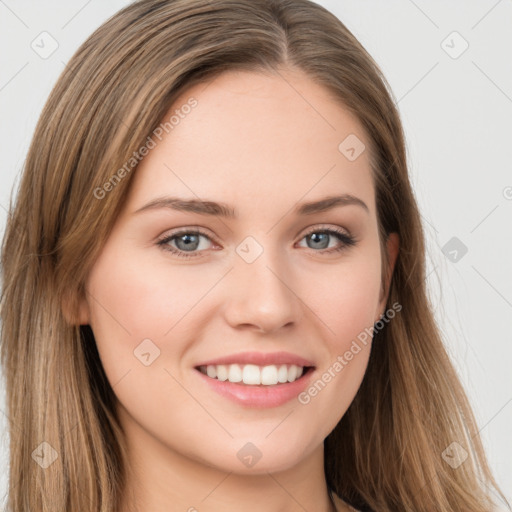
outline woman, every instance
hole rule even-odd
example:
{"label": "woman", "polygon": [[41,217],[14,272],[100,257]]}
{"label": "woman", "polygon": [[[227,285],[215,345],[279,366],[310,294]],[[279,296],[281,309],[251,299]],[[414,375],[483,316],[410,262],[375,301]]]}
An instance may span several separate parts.
{"label": "woman", "polygon": [[101,26],[78,50],[59,79],[39,120],[7,227],[2,252],[2,362],[6,377],[11,448],[9,510],[130,512],[139,510],[428,511],[493,511],[490,486],[497,487],[487,463],[470,406],[444,348],[426,295],[423,233],[418,208],[409,182],[402,127],[387,83],[372,58],[336,17],[308,0],[142,0],[129,5]]}

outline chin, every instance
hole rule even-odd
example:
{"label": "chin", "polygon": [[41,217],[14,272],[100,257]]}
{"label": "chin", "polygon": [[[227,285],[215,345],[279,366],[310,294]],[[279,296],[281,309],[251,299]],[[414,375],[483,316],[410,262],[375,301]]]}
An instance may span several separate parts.
{"label": "chin", "polygon": [[[215,467],[223,471],[239,474],[262,475],[269,473],[273,473],[287,470],[297,465],[304,459],[309,457],[309,452],[305,452],[304,442],[290,443],[289,437],[287,443],[276,438],[273,443],[270,439],[265,440],[257,438],[254,442],[236,440],[233,447],[226,447],[223,453],[218,452],[208,461],[204,461],[207,465]],[[322,442],[319,447],[323,450]]]}

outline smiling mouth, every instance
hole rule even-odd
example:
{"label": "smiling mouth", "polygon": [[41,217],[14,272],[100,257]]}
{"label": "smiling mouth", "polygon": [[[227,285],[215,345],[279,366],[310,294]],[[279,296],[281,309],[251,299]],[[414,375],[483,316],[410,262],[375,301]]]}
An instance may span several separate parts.
{"label": "smiling mouth", "polygon": [[220,365],[204,365],[195,368],[197,370],[211,378],[216,380],[251,386],[275,386],[294,382],[314,369],[314,367],[292,365],[286,364],[260,366],[252,364],[230,364]]}

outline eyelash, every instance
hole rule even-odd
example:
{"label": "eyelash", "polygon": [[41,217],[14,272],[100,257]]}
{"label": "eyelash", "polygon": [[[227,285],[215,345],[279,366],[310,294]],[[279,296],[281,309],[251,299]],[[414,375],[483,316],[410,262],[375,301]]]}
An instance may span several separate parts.
{"label": "eyelash", "polygon": [[[301,240],[314,233],[318,233],[335,235],[342,243],[342,245],[338,247],[316,251],[312,249],[314,252],[327,253],[337,253],[342,251],[349,247],[354,246],[357,242],[356,238],[341,230],[334,228],[322,229],[317,227],[317,228],[305,233]],[[170,252],[181,258],[200,257],[199,253],[203,251],[188,253],[167,245],[170,241],[184,234],[201,235],[213,241],[209,235],[203,231],[196,228],[197,229],[182,230],[165,237],[157,242],[157,244],[162,250]]]}

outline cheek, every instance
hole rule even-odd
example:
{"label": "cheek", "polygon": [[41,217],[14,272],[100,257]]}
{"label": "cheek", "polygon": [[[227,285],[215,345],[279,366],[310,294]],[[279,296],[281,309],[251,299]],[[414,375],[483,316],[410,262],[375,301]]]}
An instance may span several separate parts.
{"label": "cheek", "polygon": [[[115,392],[122,399],[124,389],[131,389],[129,401],[140,398],[140,403],[148,402],[143,396],[135,397],[144,388],[168,390],[173,381],[166,370],[175,371],[177,361],[182,361],[186,356],[191,332],[201,324],[201,318],[196,321],[196,315],[204,314],[201,301],[219,280],[223,273],[219,270],[201,273],[195,266],[176,265],[172,269],[163,257],[161,262],[149,264],[143,261],[136,252],[112,246],[105,249],[90,275],[87,288],[90,293],[91,325],[102,364],[111,386],[116,385]],[[172,393],[175,401],[181,392],[178,386]],[[151,364],[144,366],[144,358]],[[176,377],[181,380],[181,372]]]}
{"label": "cheek", "polygon": [[98,334],[108,334],[112,342],[129,339],[134,343],[145,338],[160,339],[180,321],[194,305],[211,287],[211,283],[206,279],[198,279],[192,270],[188,272],[178,265],[171,272],[168,265],[150,264],[137,256],[137,252],[123,251],[122,247],[115,251],[113,247],[104,252],[91,273],[87,287],[92,296],[89,301],[92,312],[92,323]]}
{"label": "cheek", "polygon": [[340,270],[338,283],[331,282],[330,286],[317,287],[314,293],[318,306],[311,308],[317,311],[324,326],[326,357],[318,373],[318,377],[298,400],[302,404],[308,404],[315,410],[324,412],[318,414],[325,414],[325,423],[332,429],[350,406],[363,380],[371,350],[372,330],[380,287],[379,283],[380,273],[378,265],[354,266],[349,269]]}
{"label": "cheek", "polygon": [[324,269],[325,276],[319,275],[316,280],[308,282],[303,285],[305,290],[304,294],[308,299],[308,303],[325,325],[327,329],[328,338],[338,351],[342,349],[361,332],[372,326],[375,318],[379,300],[380,288],[380,261],[376,258],[359,258],[355,257],[350,261],[341,262],[338,266]]}
{"label": "cheek", "polygon": [[129,370],[143,366],[134,353],[144,340],[151,340],[154,345],[152,357],[156,356],[161,345],[159,340],[174,325],[182,307],[183,291],[169,288],[170,283],[162,280],[161,272],[129,255],[128,250],[123,254],[122,248],[118,249],[113,245],[107,246],[91,272],[87,285],[91,315],[90,323],[94,334],[102,362],[110,381],[114,382]]}
{"label": "cheek", "polygon": [[190,405],[190,398],[172,377],[182,378],[172,370],[173,361],[179,361],[186,348],[186,343],[180,343],[180,339],[187,339],[182,335],[187,323],[187,314],[211,285],[203,282],[199,290],[199,283],[179,279],[182,274],[178,266],[173,274],[156,266],[146,265],[126,253],[120,258],[119,251],[105,250],[90,275],[87,288],[90,294],[91,325],[102,364],[108,379],[121,404],[144,425],[147,418],[152,418],[151,425],[168,425],[172,410],[183,410]]}

